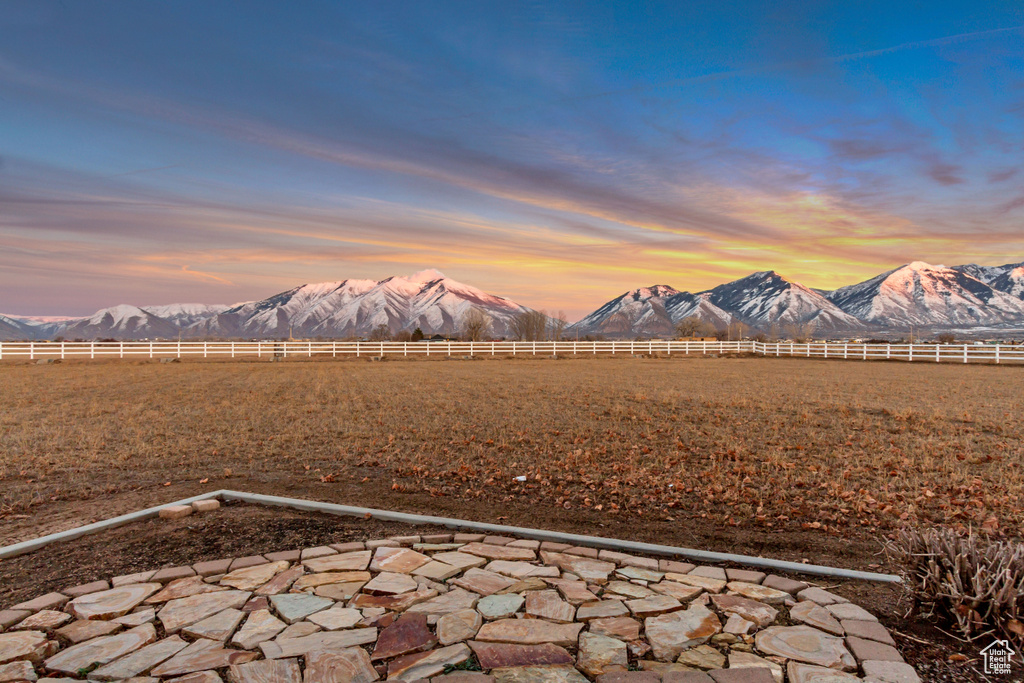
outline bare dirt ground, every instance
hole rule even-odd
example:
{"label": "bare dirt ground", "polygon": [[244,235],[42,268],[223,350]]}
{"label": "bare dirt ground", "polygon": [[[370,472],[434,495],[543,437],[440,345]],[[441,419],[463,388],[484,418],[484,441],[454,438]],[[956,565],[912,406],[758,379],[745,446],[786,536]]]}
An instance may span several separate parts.
{"label": "bare dirt ground", "polygon": [[[880,551],[887,534],[902,524],[942,524],[1018,534],[1024,519],[1024,430],[1021,368],[749,358],[622,358],[549,360],[212,362],[70,362],[58,365],[0,364],[0,544],[10,543],[214,489],[224,488],[740,553],[879,571],[894,571]],[[0,564],[0,582],[11,595],[56,587],[56,576],[109,574],[115,557],[129,567],[133,539],[163,550],[169,563],[224,555],[228,545],[186,543],[194,534],[154,524],[81,540],[79,553],[47,555],[47,550]],[[904,654],[935,670],[929,680],[962,680],[973,664],[946,660],[957,649],[974,662],[977,650],[946,638],[929,621],[910,615],[891,588],[852,583],[846,588],[905,635]],[[206,530],[225,538],[253,536],[271,546],[277,537],[316,546],[320,527],[251,514]]]}

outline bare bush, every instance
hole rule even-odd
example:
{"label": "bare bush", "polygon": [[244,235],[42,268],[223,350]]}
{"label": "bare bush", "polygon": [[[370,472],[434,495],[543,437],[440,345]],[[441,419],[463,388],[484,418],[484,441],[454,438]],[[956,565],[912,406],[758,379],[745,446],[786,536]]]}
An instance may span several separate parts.
{"label": "bare bush", "polygon": [[971,533],[963,536],[948,528],[902,530],[886,547],[887,555],[902,566],[905,585],[916,603],[933,613],[937,612],[947,617],[965,638],[972,640],[997,633],[1024,646],[1024,544],[1010,541],[991,541]]}
{"label": "bare bush", "polygon": [[675,329],[677,336],[686,338],[689,337],[713,337],[716,333],[716,328],[710,323],[701,319],[696,316],[690,316],[679,321]]}
{"label": "bare bush", "polygon": [[548,319],[544,311],[524,310],[514,316],[510,324],[511,332],[518,340],[527,341],[537,341],[544,340],[546,336]]}
{"label": "bare bush", "polygon": [[490,335],[492,325],[490,316],[476,306],[468,310],[464,316],[462,322],[462,335],[464,340],[469,341],[480,341]]}

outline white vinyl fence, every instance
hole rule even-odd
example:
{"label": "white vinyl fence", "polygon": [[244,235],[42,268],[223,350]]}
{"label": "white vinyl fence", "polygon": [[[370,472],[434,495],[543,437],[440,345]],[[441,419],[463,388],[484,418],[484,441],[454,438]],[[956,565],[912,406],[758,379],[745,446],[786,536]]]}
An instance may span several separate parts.
{"label": "white vinyl fence", "polygon": [[274,341],[228,342],[166,341],[86,342],[0,342],[0,360],[85,359],[225,358],[370,357],[397,356],[401,357],[603,355],[637,354],[694,355],[749,353],[769,357],[797,357],[854,360],[888,360],[957,363],[1024,363],[1024,345],[960,344],[912,344],[812,343],[763,343],[751,341],[686,341],[652,340],[648,341],[589,341],[416,342]]}

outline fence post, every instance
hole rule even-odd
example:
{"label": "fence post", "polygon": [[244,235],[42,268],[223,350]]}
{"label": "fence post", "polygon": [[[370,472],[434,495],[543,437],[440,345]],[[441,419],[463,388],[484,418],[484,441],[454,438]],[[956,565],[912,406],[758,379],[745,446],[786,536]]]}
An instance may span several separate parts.
{"label": "fence post", "polygon": [[30,359],[34,359],[34,341],[30,341]]}
{"label": "fence post", "polygon": [[913,356],[914,346],[912,342],[909,346],[908,359],[909,363],[913,361]]}
{"label": "fence post", "polygon": [[533,355],[536,355],[536,341],[533,341],[532,344],[532,351]]}
{"label": "fence post", "polygon": [[886,346],[886,357],[887,359],[891,359],[891,343],[887,343]]}
{"label": "fence post", "polygon": [[474,353],[474,349],[473,342],[471,339],[469,343],[470,345],[470,356],[473,357]]}
{"label": "fence post", "polygon": [[181,356],[181,343],[180,338],[177,343],[177,358],[181,359],[180,358]]}
{"label": "fence post", "polygon": [[257,354],[258,358],[261,358],[262,354],[262,341],[257,341]]}
{"label": "fence post", "polygon": [[360,343],[358,340],[356,343],[356,357],[358,358],[360,355]]}
{"label": "fence post", "polygon": [[333,339],[332,344],[332,358],[335,358],[337,353],[337,341]]}
{"label": "fence post", "polygon": [[995,363],[998,364],[1000,363],[1000,345],[998,344],[996,345],[995,346]]}
{"label": "fence post", "polygon": [[2,360],[3,356],[3,343],[4,342],[0,341],[0,360]]}
{"label": "fence post", "polygon": [[964,343],[963,354],[963,363],[966,364],[968,363],[968,345]]}
{"label": "fence post", "polygon": [[449,339],[447,342],[447,355],[450,356],[451,354],[451,342]]}
{"label": "fence post", "polygon": [[491,343],[491,355],[494,356],[495,354],[495,343],[493,340]]}
{"label": "fence post", "polygon": [[208,342],[204,341],[203,351],[203,355],[204,359],[208,357]]}
{"label": "fence post", "polygon": [[407,356],[408,354],[408,350],[407,348],[408,342],[403,342],[403,356]]}
{"label": "fence post", "polygon": [[310,357],[312,356],[312,344],[310,340],[308,343],[307,341],[307,356]]}
{"label": "fence post", "polygon": [[862,344],[863,360],[867,360],[868,356],[868,348],[867,344]]}
{"label": "fence post", "polygon": [[936,344],[936,363],[940,363],[940,354],[942,345],[940,344]]}
{"label": "fence post", "polygon": [[91,341],[90,344],[90,359],[95,359],[95,341]]}
{"label": "fence post", "polygon": [[[65,359],[65,341],[61,340],[61,360]],[[0,354],[0,357],[2,357],[2,354]],[[152,344],[151,342],[151,346],[152,348]],[[151,356],[152,358],[152,354],[151,352]]]}
{"label": "fence post", "polygon": [[829,343],[825,342],[824,347],[824,358],[827,359],[828,357],[828,344]]}
{"label": "fence post", "polygon": [[124,343],[122,340],[119,344],[119,358],[123,359],[124,355]]}

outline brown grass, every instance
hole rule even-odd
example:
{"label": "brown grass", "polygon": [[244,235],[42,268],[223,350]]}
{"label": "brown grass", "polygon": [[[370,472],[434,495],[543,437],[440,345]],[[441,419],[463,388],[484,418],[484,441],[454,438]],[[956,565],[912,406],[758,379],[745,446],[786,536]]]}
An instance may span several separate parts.
{"label": "brown grass", "polygon": [[334,362],[188,362],[177,364],[114,362],[0,366],[0,516],[26,512],[35,504],[185,480],[219,482],[226,467],[238,475],[292,482],[359,480],[369,471],[394,483],[392,489],[495,500],[543,498],[563,507],[588,507],[609,514],[705,517],[719,524],[793,528],[892,528],[904,522],[1019,529],[1022,524],[1024,438],[1022,375],[1020,368],[763,359],[609,359],[573,360]]}

